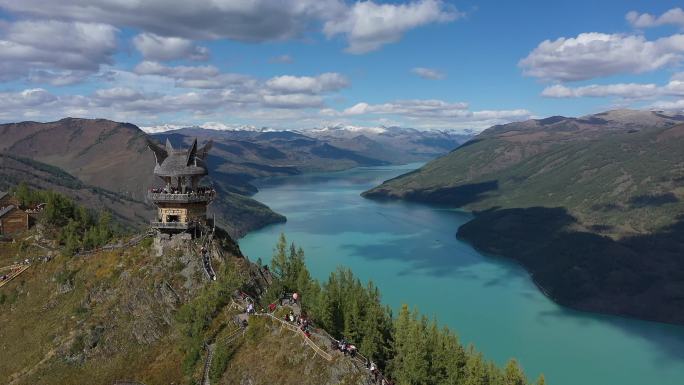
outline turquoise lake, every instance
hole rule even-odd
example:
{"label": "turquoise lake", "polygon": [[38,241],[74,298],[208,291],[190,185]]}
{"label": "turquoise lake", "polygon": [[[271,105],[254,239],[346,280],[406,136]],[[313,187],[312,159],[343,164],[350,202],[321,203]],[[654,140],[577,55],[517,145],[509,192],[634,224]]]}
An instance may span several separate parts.
{"label": "turquoise lake", "polygon": [[532,282],[524,269],[506,259],[482,255],[467,244],[454,238],[457,228],[470,219],[470,215],[460,211],[403,202],[376,202],[362,198],[359,194],[383,181],[411,170],[419,165],[355,169],[336,173],[314,174],[261,181],[256,199],[287,216],[288,222],[250,233],[239,242],[242,250],[253,260],[260,256],[266,263],[281,232],[305,250],[308,266],[314,276],[322,281],[339,265],[347,266],[363,280],[373,280],[381,289],[384,302],[396,309],[403,303],[418,307],[422,313],[433,316],[456,331],[464,343],[472,343],[489,358],[501,364],[511,357],[519,359],[528,376],[534,380],[543,371],[550,385],[684,385],[684,327],[574,311],[558,306],[543,295]]}

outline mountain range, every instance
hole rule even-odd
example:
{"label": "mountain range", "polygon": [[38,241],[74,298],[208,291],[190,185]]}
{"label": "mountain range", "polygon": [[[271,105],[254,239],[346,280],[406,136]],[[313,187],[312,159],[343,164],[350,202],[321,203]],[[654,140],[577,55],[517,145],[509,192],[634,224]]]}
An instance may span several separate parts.
{"label": "mountain range", "polygon": [[514,258],[528,268],[537,284],[551,297],[559,302],[579,309],[621,314],[668,322],[684,323],[684,259],[684,143],[684,116],[652,111],[615,110],[576,118],[558,116],[494,126],[447,154],[410,173],[400,176],[364,193],[365,197],[377,199],[403,199],[464,208],[474,211],[476,217],[458,230],[458,236],[489,253]]}
{"label": "mountain range", "polygon": [[[286,219],[250,197],[258,190],[251,182],[257,178],[292,175],[307,172],[342,170],[359,166],[374,166],[428,159],[433,154],[444,153],[465,140],[463,135],[395,128],[379,130],[351,137],[342,135],[344,129],[311,131],[311,136],[295,131],[278,131],[270,129],[251,129],[221,130],[190,127],[154,134],[151,138],[163,141],[168,139],[175,145],[189,145],[195,137],[201,142],[213,140],[214,146],[207,160],[210,170],[211,183],[219,190],[218,198],[211,207],[211,212],[233,236],[240,236],[253,229]],[[147,141],[150,136],[133,124],[100,119],[84,119],[66,118],[55,122],[19,122],[0,125],[0,135],[4,140],[0,143],[3,165],[0,171],[5,189],[22,181],[33,187],[56,189],[93,208],[108,208],[126,224],[140,226],[153,215],[153,206],[146,201],[146,188],[160,184],[151,172],[155,157],[147,148]],[[129,208],[123,208],[117,200],[124,199]]]}

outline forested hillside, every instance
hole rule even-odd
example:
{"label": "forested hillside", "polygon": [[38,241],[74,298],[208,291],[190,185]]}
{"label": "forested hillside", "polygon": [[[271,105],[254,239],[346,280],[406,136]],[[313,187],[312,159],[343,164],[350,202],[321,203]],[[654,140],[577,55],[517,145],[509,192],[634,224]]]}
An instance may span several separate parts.
{"label": "forested hillside", "polygon": [[[278,324],[253,315],[240,338],[227,339],[240,330],[234,319],[246,316],[243,308],[233,306],[243,292],[253,297],[258,309],[278,300],[283,292],[300,292],[301,309],[325,335],[344,338],[358,346],[359,352],[377,364],[384,376],[398,384],[463,384],[522,385],[530,383],[518,363],[511,359],[503,369],[469,346],[465,348],[453,332],[404,305],[396,317],[381,301],[381,295],[373,283],[362,284],[351,271],[341,268],[322,283],[312,279],[307,269],[303,250],[290,245],[282,235],[271,262],[272,279],[263,279],[262,266],[246,260],[230,237],[219,229],[211,247],[213,264],[219,278],[215,281],[206,279],[195,251],[200,240],[178,241],[160,254],[158,242],[150,238],[139,243],[80,256],[72,255],[74,251],[116,241],[121,235],[105,213],[90,212],[56,193],[21,189],[15,193],[22,202],[47,201],[40,224],[11,243],[0,243],[0,267],[13,262],[20,256],[30,261],[29,269],[0,289],[0,346],[6,359],[0,360],[0,377],[12,384],[109,384],[124,380],[149,384],[195,384],[207,375],[212,384],[260,383],[299,384],[365,384],[370,374],[365,367],[354,364],[346,355],[323,346],[333,357],[330,362],[313,355],[300,336],[283,330]],[[212,360],[207,362],[206,345],[212,344]],[[542,376],[535,384],[545,383]],[[33,325],[27,334],[25,325]]]}
{"label": "forested hillside", "polygon": [[684,117],[648,111],[626,111],[622,110],[575,118],[554,117],[493,127],[446,155],[413,172],[400,176],[364,193],[365,197],[381,199],[397,198],[465,208],[476,211],[476,219],[459,229],[459,235],[486,252],[515,258],[530,270],[535,280],[555,301],[581,309],[621,314],[668,322],[684,323],[681,300],[684,296],[684,287],[680,286],[684,251],[682,224],[684,220]]}

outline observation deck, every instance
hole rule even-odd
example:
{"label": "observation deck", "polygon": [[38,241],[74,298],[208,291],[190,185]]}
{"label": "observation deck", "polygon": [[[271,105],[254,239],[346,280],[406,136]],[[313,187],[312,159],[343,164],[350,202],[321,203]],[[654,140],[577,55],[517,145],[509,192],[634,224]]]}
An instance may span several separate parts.
{"label": "observation deck", "polygon": [[155,203],[189,203],[204,202],[208,203],[212,201],[216,194],[212,191],[211,192],[197,193],[192,192],[190,193],[180,193],[148,192],[147,196],[149,200]]}
{"label": "observation deck", "polygon": [[150,223],[153,228],[161,229],[178,230],[187,230],[193,227],[196,224],[193,222],[163,222],[153,221]]}

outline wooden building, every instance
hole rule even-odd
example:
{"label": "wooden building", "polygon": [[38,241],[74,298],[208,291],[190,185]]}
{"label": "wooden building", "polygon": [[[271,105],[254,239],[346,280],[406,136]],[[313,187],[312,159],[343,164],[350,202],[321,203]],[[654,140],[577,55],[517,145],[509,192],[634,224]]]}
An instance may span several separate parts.
{"label": "wooden building", "polygon": [[208,174],[205,160],[211,145],[211,141],[198,150],[196,138],[189,149],[174,149],[168,139],[163,147],[152,141],[148,141],[148,146],[155,154],[156,164],[154,170],[154,174],[164,181],[164,186],[150,189],[147,196],[157,207],[157,218],[150,223],[152,227],[168,233],[189,231],[207,223],[207,207],[213,199],[215,194],[213,189],[200,186],[201,179]]}
{"label": "wooden building", "polygon": [[5,207],[12,205],[19,207],[20,203],[18,199],[14,196],[8,193],[9,192],[4,192],[0,191],[0,208]]}
{"label": "wooden building", "polygon": [[0,208],[0,235],[11,235],[25,231],[29,229],[29,214],[22,210],[18,206],[11,205]]}

